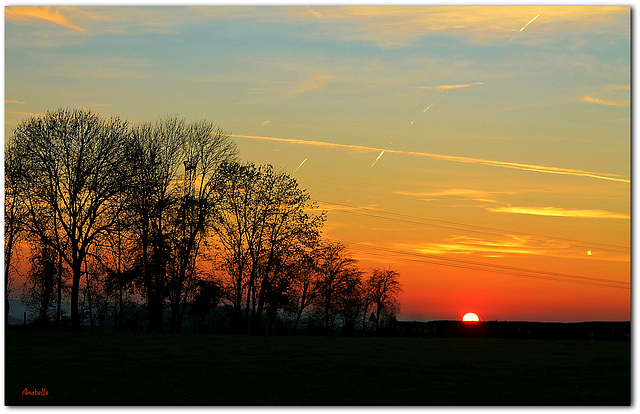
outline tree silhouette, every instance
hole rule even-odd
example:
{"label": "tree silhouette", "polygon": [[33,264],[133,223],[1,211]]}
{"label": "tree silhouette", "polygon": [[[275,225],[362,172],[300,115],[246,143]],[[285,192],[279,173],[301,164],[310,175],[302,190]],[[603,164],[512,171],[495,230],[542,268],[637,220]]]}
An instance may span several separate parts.
{"label": "tree silhouette", "polygon": [[318,288],[316,300],[316,307],[323,317],[325,330],[328,332],[333,327],[335,318],[341,309],[338,306],[339,304],[343,311],[351,310],[352,306],[346,306],[351,299],[354,298],[356,280],[360,277],[361,271],[357,268],[355,260],[351,257],[343,244],[336,242],[326,242],[319,249],[317,253]]}
{"label": "tree silhouette", "polygon": [[169,117],[157,121],[143,124],[133,128],[130,156],[130,170],[135,178],[131,190],[131,208],[136,214],[134,229],[140,246],[143,275],[143,292],[146,297],[149,311],[149,330],[162,332],[164,300],[170,299],[172,315],[171,320],[171,330],[180,330],[180,304],[184,302],[188,274],[192,275],[200,241],[209,226],[214,200],[213,194],[215,175],[218,165],[235,157],[235,147],[223,131],[209,122],[187,123],[184,119]]}
{"label": "tree silhouette", "polygon": [[[49,305],[57,298],[56,322],[61,320],[62,295],[70,278],[71,326],[79,328],[82,320],[81,309],[89,314],[89,324],[101,326],[113,311],[118,328],[124,329],[126,298],[138,295],[146,302],[149,331],[162,332],[166,307],[170,310],[169,331],[180,332],[184,313],[191,307],[192,315],[201,318],[224,296],[232,305],[236,332],[260,333],[266,328],[270,331],[281,310],[295,316],[294,333],[305,313],[319,317],[326,332],[340,326],[347,334],[355,330],[360,317],[365,330],[367,313],[373,309],[376,329],[384,318],[392,318],[398,307],[397,296],[401,290],[396,271],[376,268],[367,280],[343,244],[322,241],[320,233],[327,215],[313,211],[316,207],[295,179],[271,166],[237,162],[235,146],[224,131],[208,121],[190,122],[172,116],[130,127],[118,118],[104,119],[91,111],[62,109],[20,122],[5,149],[5,302],[8,316],[9,287],[18,240],[31,241],[32,269],[29,280],[30,295],[41,304],[36,319],[43,323],[51,319]],[[203,265],[213,257],[226,278],[210,285]]]}
{"label": "tree silhouette", "polygon": [[11,292],[11,276],[14,269],[14,259],[16,252],[16,247],[24,230],[26,213],[20,194],[19,186],[20,178],[23,174],[24,164],[16,152],[15,142],[12,140],[8,140],[5,150],[5,175],[4,179],[5,189],[4,218],[4,261],[5,283],[5,325],[8,325],[10,305],[9,299]]}
{"label": "tree silhouette", "polygon": [[235,158],[235,148],[224,131],[211,123],[202,121],[184,126],[184,137],[182,141],[183,168],[177,184],[176,203],[172,220],[173,227],[172,238],[175,255],[175,268],[170,281],[171,322],[170,329],[179,332],[189,286],[194,286],[195,264],[200,248],[200,244],[212,226],[216,200],[215,187],[216,175],[219,165],[224,162],[229,162]]}
{"label": "tree silhouette", "polygon": [[[300,246],[316,244],[324,218],[323,214],[311,215],[306,212],[311,206],[306,191],[299,189],[295,180],[284,173],[276,173],[271,165],[257,166],[253,164],[228,163],[221,165],[218,192],[219,197],[216,232],[218,241],[222,248],[232,293],[231,297],[236,313],[236,322],[243,320],[248,328],[258,329],[267,303],[272,313],[283,305],[284,291],[288,285],[286,280],[292,262],[298,259]],[[244,304],[244,318],[241,313]]]}
{"label": "tree silhouette", "polygon": [[314,254],[318,250],[312,250],[302,253],[295,266],[291,270],[291,283],[289,289],[290,296],[287,309],[294,314],[295,318],[293,333],[296,333],[303,314],[316,300],[318,293],[318,273],[316,270]]}
{"label": "tree silhouette", "polygon": [[80,319],[78,309],[80,287],[81,267],[89,248],[99,237],[108,232],[122,208],[122,204],[113,202],[129,179],[124,173],[124,157],[128,132],[126,123],[116,118],[104,120],[91,111],[62,109],[25,120],[18,125],[14,133],[16,155],[25,166],[19,180],[20,196],[24,202],[28,217],[26,224],[27,230],[58,252],[72,270],[71,302],[71,321],[73,327],[80,328]]}
{"label": "tree silhouette", "polygon": [[200,317],[200,326],[205,327],[205,320],[212,310],[216,308],[221,301],[224,294],[222,286],[216,280],[208,279],[198,279],[196,282],[196,290],[192,306],[189,312],[192,316]]}
{"label": "tree silhouette", "polygon": [[383,316],[388,318],[394,316],[398,306],[397,298],[402,290],[402,286],[399,280],[399,273],[389,268],[385,269],[378,268],[374,268],[371,275],[366,282],[366,294],[371,304],[375,306],[375,325],[376,331],[379,331],[380,325],[380,321]]}
{"label": "tree silhouette", "polygon": [[23,299],[34,314],[36,324],[43,326],[49,325],[52,319],[52,302],[56,286],[56,251],[44,242],[36,243],[32,247],[33,254],[30,258],[31,268],[27,274],[25,282],[25,288],[23,292]]}

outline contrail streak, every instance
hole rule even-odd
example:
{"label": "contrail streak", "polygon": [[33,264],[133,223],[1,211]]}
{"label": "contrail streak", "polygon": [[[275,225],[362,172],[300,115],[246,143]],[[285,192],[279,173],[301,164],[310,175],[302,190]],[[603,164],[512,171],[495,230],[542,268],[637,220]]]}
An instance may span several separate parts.
{"label": "contrail streak", "polygon": [[541,15],[539,14],[537,15],[522,27],[519,31],[520,32],[521,32],[529,25],[534,21]]}
{"label": "contrail streak", "polygon": [[[523,30],[540,16],[540,14],[537,15],[522,27],[519,31],[519,33],[523,31]],[[513,39],[513,37],[509,39],[509,44]]]}
{"label": "contrail streak", "polygon": [[[554,167],[489,160],[456,156],[409,151],[393,150],[385,150],[386,153],[424,157],[440,160],[483,165],[544,173],[584,177],[627,183],[630,183],[630,180],[619,175],[591,172],[587,171]],[[364,153],[381,151],[378,148],[356,145],[342,144],[319,141],[257,136],[240,135],[230,134],[231,137],[264,140],[294,144],[321,147],[339,148]]]}
{"label": "contrail streak", "polygon": [[308,158],[305,158],[298,166],[294,171],[295,172],[297,172],[300,167],[306,162]]}
{"label": "contrail streak", "polygon": [[385,149],[383,150],[382,150],[374,162],[371,166],[371,168],[374,166],[384,153],[387,150]]}
{"label": "contrail streak", "polygon": [[430,104],[427,108],[423,110],[423,113],[428,111],[434,104],[432,104],[434,103]]}

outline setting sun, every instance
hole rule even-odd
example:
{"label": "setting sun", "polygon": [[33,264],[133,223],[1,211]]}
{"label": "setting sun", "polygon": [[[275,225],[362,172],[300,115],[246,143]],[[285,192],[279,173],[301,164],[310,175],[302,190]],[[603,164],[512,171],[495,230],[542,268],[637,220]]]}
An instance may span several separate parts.
{"label": "setting sun", "polygon": [[462,321],[463,320],[465,322],[477,322],[479,321],[479,317],[474,313],[466,313],[463,317]]}

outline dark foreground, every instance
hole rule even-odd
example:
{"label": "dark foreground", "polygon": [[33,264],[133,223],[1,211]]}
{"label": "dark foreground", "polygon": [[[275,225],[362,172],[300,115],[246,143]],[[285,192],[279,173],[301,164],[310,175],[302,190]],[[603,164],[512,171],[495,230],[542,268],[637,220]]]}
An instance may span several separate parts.
{"label": "dark foreground", "polygon": [[[369,338],[220,336],[187,334],[175,335],[17,331],[6,331],[5,370],[5,405],[221,405],[225,406],[276,405],[300,406],[317,405],[555,405],[630,405],[630,341],[506,339],[474,338]],[[25,389],[48,395],[22,395]]]}

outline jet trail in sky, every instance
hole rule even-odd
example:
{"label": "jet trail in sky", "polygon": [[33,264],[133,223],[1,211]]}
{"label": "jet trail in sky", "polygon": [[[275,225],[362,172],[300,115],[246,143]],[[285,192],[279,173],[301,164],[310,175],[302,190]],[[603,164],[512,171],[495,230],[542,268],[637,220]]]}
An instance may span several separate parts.
{"label": "jet trail in sky", "polygon": [[[629,179],[617,174],[611,174],[592,172],[581,170],[553,167],[531,164],[526,164],[473,158],[411,151],[393,150],[386,149],[382,151],[397,154],[430,158],[439,160],[475,164],[543,173],[593,178],[597,179],[627,183],[631,183]],[[364,153],[375,152],[379,151],[379,148],[347,144],[341,144],[329,142],[284,138],[230,134],[228,135],[232,137],[272,141],[292,144],[322,147],[339,148]]]}
{"label": "jet trail in sky", "polygon": [[432,104],[434,103],[430,104],[427,108],[423,110],[423,113],[428,111],[434,104]]}
{"label": "jet trail in sky", "polygon": [[294,171],[295,172],[297,172],[300,167],[306,162],[308,158],[305,158]]}
{"label": "jet trail in sky", "polygon": [[382,150],[374,162],[371,166],[371,168],[374,166],[384,153],[387,150],[385,149],[383,150]]}
{"label": "jet trail in sky", "polygon": [[534,21],[541,15],[539,14],[537,15],[522,27],[519,31],[520,32],[521,32],[529,25]]}
{"label": "jet trail in sky", "polygon": [[[518,33],[522,32],[525,28],[537,19],[540,15],[539,13],[538,15],[537,15],[523,26],[519,31]],[[513,40],[513,36],[510,40],[509,38],[509,43]]]}

